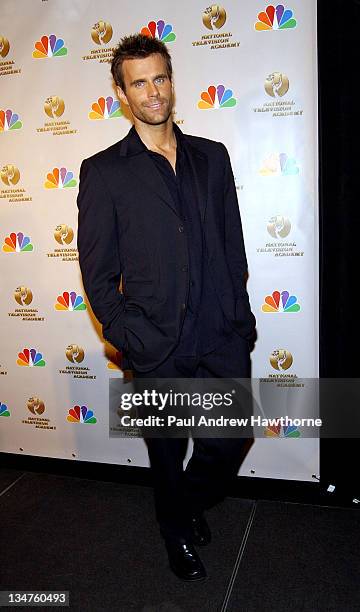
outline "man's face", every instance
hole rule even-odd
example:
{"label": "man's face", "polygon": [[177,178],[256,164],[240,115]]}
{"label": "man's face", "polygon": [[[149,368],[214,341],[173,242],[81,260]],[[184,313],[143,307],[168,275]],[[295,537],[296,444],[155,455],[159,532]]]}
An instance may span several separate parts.
{"label": "man's face", "polygon": [[163,57],[159,53],[155,53],[146,58],[126,60],[123,63],[122,67],[125,86],[125,93],[118,85],[117,92],[122,102],[128,105],[134,117],[144,123],[151,125],[158,125],[164,123],[169,119],[173,105],[173,87],[167,73],[166,63]]}

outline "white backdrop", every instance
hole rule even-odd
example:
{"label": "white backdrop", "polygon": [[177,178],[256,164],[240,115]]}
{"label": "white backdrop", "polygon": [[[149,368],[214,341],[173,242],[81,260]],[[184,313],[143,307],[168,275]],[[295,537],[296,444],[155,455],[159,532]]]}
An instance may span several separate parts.
{"label": "white backdrop", "polygon": [[[139,438],[109,439],[109,378],[121,377],[121,357],[102,340],[100,329],[92,314],[83,289],[76,251],[78,173],[82,159],[116,142],[128,132],[130,124],[117,105],[108,62],[112,49],[123,35],[148,29],[148,34],[162,37],[172,54],[176,92],[175,120],[184,132],[222,141],[229,149],[237,186],[249,265],[249,295],[258,324],[258,340],[252,356],[254,377],[275,383],[282,378],[290,385],[299,377],[309,378],[318,376],[317,71],[316,66],[316,3],[311,0],[291,0],[290,5],[271,5],[261,0],[226,0],[226,4],[209,6],[197,0],[173,4],[160,0],[103,0],[100,7],[96,0],[2,0],[2,21],[0,35],[0,143],[1,189],[0,314],[1,335],[0,358],[0,451],[109,463],[148,465],[145,446]],[[318,474],[318,441],[288,437],[288,431],[264,431],[264,438],[257,440],[241,469],[240,475],[307,480]],[[307,402],[307,388],[299,389],[299,401]]]}

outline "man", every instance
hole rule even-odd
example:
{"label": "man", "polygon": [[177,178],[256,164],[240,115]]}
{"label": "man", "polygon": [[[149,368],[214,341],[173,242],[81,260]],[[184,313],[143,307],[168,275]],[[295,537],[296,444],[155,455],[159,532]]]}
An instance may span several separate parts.
{"label": "man", "polygon": [[[125,139],[82,162],[80,175],[78,244],[80,265],[85,289],[95,315],[103,325],[103,336],[123,353],[126,365],[133,370],[135,378],[202,378],[212,377],[245,378],[250,376],[249,345],[254,339],[255,319],[251,312],[245,284],[247,266],[235,186],[228,153],[223,144],[192,136],[185,136],[171,119],[174,98],[171,59],[166,46],[158,40],[139,35],[124,37],[115,51],[111,67],[120,100],[131,113],[134,124]],[[170,566],[177,576],[186,580],[204,579],[206,572],[194,546],[208,544],[211,536],[203,511],[224,497],[227,482],[236,476],[245,451],[245,439],[194,439],[194,451],[184,473],[183,468],[187,439],[150,438],[146,440],[154,481],[156,514],[169,556]],[[122,276],[122,293],[118,290]]]}

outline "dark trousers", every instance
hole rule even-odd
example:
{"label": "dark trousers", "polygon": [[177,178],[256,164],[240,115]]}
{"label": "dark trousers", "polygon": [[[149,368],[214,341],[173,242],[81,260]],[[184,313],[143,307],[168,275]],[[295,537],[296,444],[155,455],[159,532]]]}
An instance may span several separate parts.
{"label": "dark trousers", "polygon": [[[238,471],[252,440],[247,438],[193,438],[194,447],[192,455],[184,472],[183,465],[189,438],[145,438],[153,476],[156,514],[162,536],[167,538],[190,537],[190,517],[211,507],[224,499],[231,481],[236,478]],[[208,354],[201,356],[181,356],[177,350],[164,362],[154,370],[144,373],[134,372],[135,378],[250,378],[250,353],[247,341],[234,332],[224,345]]]}

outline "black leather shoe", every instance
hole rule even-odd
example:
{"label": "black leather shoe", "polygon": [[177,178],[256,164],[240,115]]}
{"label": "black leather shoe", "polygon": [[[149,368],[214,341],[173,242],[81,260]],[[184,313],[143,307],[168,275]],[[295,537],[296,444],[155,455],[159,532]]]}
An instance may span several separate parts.
{"label": "black leather shoe", "polygon": [[184,539],[166,539],[165,543],[168,554],[170,567],[177,577],[187,581],[204,580],[207,575],[204,567],[193,545]]}
{"label": "black leather shoe", "polygon": [[210,543],[211,539],[211,532],[208,523],[203,515],[199,515],[192,517],[191,521],[192,535],[191,540],[193,544],[200,546],[204,546]]}

